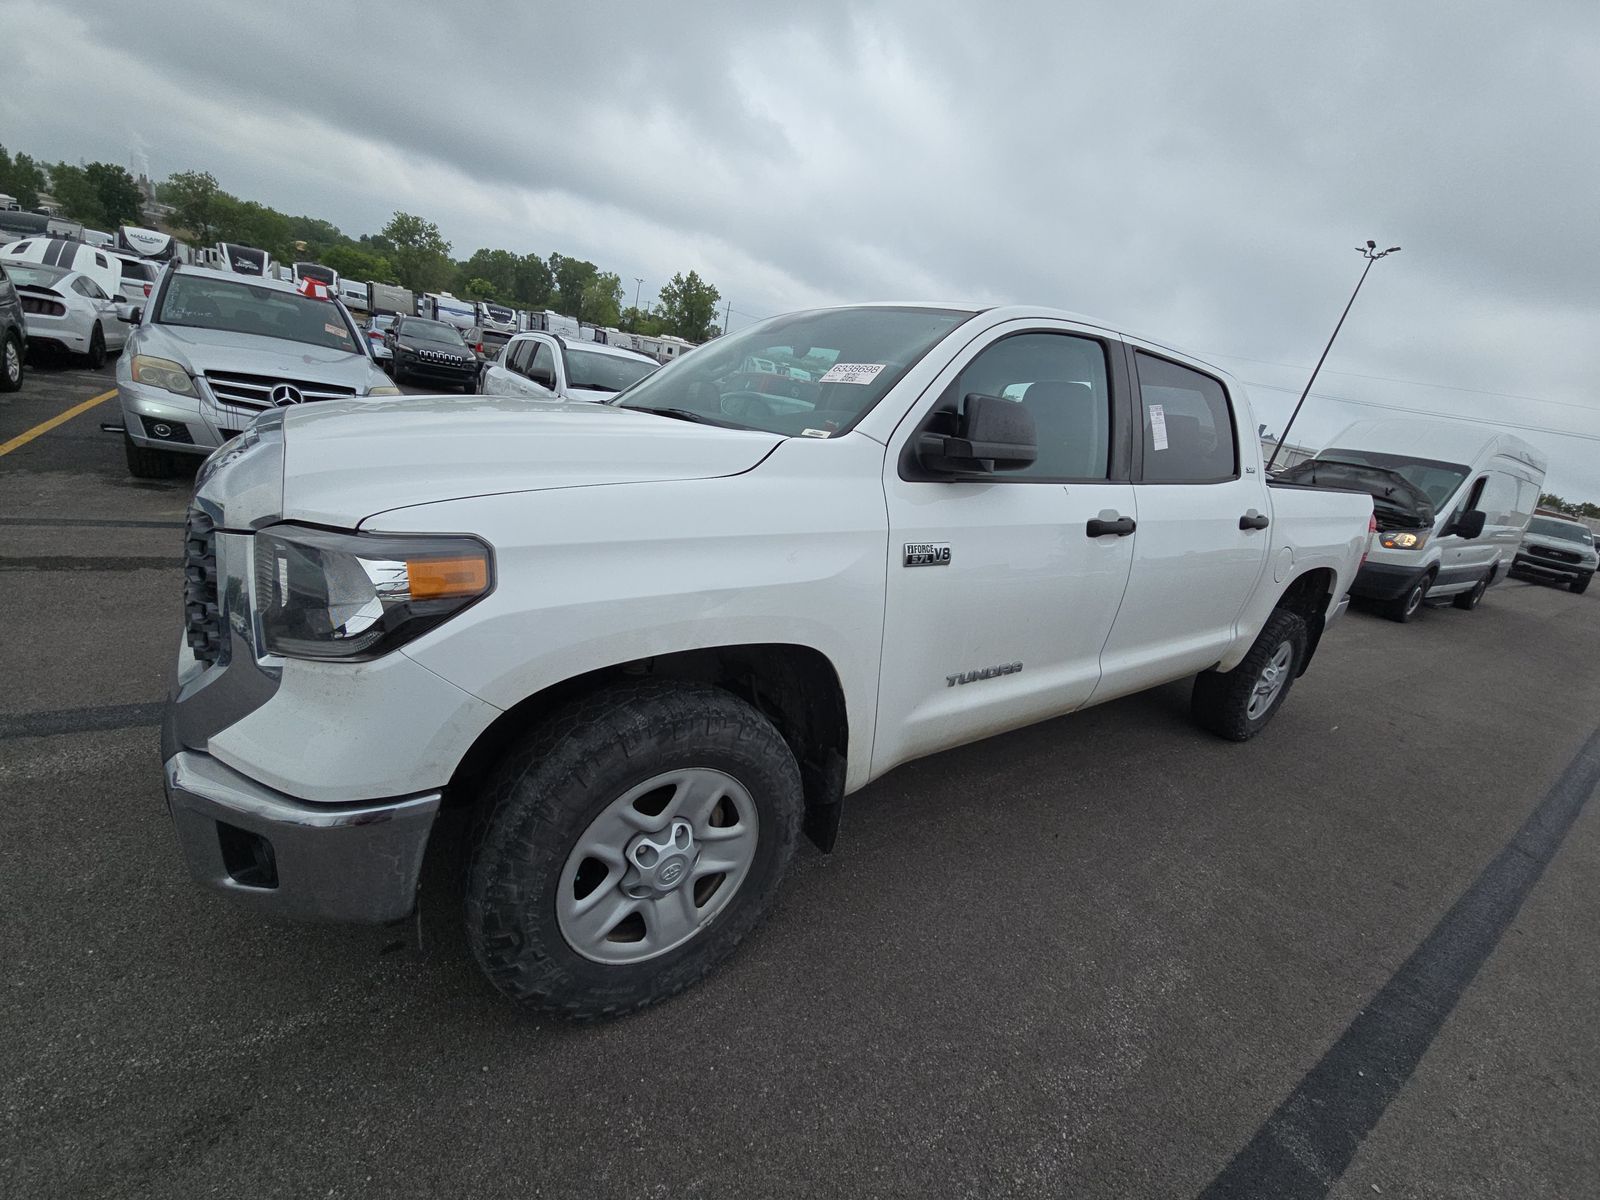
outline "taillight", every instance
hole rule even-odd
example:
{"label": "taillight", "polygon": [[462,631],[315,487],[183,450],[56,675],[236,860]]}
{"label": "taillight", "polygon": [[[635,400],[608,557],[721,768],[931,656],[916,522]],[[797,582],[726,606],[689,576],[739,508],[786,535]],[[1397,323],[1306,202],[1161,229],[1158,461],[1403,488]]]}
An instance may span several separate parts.
{"label": "taillight", "polygon": [[55,301],[46,300],[23,295],[20,299],[23,312],[38,315],[63,316],[66,312],[65,306]]}
{"label": "taillight", "polygon": [[1374,515],[1369,517],[1368,538],[1360,561],[1363,565],[1367,560],[1374,535],[1377,533],[1378,526]]}

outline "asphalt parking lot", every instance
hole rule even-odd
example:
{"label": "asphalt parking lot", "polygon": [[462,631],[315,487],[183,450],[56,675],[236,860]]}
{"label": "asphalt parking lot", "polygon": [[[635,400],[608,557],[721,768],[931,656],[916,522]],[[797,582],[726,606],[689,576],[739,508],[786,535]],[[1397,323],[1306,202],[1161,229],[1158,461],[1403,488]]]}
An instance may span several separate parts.
{"label": "asphalt parking lot", "polygon": [[[1582,597],[1518,581],[1497,586],[1475,613],[1436,607],[1407,627],[1356,612],[1335,628],[1268,734],[1243,746],[1214,741],[1186,721],[1187,686],[1177,685],[910,765],[849,800],[837,852],[801,851],[774,918],[705,986],[610,1026],[571,1027],[516,1014],[474,972],[460,930],[447,835],[427,868],[419,920],[377,930],[268,925],[189,884],[163,806],[155,724],[179,630],[178,546],[188,481],[134,482],[102,421],[118,418],[108,399],[0,455],[0,1030],[0,1179],[8,1196],[1100,1196],[1569,1197],[1592,1195],[1600,1165],[1600,804],[1588,803],[1600,758],[1600,591]],[[35,367],[21,393],[0,398],[0,446],[114,387],[111,367],[97,374],[57,364]]]}

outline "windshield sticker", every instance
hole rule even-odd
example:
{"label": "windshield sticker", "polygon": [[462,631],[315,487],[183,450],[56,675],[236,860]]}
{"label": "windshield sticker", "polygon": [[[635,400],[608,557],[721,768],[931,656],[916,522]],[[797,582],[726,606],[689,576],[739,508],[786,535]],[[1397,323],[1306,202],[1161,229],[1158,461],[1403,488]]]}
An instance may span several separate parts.
{"label": "windshield sticker", "polygon": [[1162,404],[1148,404],[1147,408],[1150,422],[1153,450],[1162,451],[1168,449],[1168,441],[1164,410]]}
{"label": "windshield sticker", "polygon": [[872,383],[878,375],[888,365],[883,363],[873,364],[838,363],[833,366],[820,378],[819,383],[843,383],[859,385],[866,385]]}
{"label": "windshield sticker", "polygon": [[824,429],[806,428],[801,431],[801,436],[815,438],[827,438],[831,436],[829,431]]}
{"label": "windshield sticker", "polygon": [[331,323],[324,324],[325,331],[332,335],[340,337],[348,337],[348,331],[341,327]]}

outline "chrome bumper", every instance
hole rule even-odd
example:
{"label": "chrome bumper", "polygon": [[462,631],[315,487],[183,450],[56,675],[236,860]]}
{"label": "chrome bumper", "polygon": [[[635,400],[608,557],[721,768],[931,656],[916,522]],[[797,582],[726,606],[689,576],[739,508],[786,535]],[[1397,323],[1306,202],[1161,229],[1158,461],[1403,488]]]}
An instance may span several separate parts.
{"label": "chrome bumper", "polygon": [[199,883],[235,896],[266,914],[305,920],[380,924],[406,916],[413,909],[421,863],[441,798],[438,792],[400,799],[334,805],[305,803],[263,786],[204,753],[178,749],[165,763],[167,801],[190,872]]}

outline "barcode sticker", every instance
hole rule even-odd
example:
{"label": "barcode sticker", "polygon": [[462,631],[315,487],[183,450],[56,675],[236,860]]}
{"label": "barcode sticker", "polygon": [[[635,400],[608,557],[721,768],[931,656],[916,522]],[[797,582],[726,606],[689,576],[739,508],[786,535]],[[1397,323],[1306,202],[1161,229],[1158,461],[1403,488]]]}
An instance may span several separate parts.
{"label": "barcode sticker", "polygon": [[820,378],[819,383],[842,383],[864,385],[871,384],[887,364],[836,363]]}
{"label": "barcode sticker", "polygon": [[1149,404],[1147,408],[1150,422],[1153,450],[1162,451],[1168,449],[1168,440],[1164,409],[1161,404]]}

